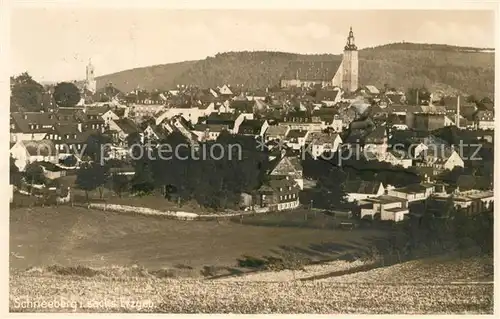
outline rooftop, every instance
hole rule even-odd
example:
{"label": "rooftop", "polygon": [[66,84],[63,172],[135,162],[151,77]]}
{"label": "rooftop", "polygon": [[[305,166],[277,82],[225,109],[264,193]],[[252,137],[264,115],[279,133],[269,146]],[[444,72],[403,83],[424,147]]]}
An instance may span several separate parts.
{"label": "rooftop", "polygon": [[300,138],[305,137],[308,133],[308,131],[306,130],[290,130],[287,135],[286,137],[289,138]]}
{"label": "rooftop", "polygon": [[365,199],[364,201],[375,203],[385,204],[399,202],[406,202],[406,200],[398,197],[387,195],[380,195],[382,196],[377,196],[379,197]]}
{"label": "rooftop", "polygon": [[342,62],[341,58],[333,61],[294,61],[290,62],[288,66],[282,75],[282,80],[290,80],[297,79],[311,81],[331,81],[335,75],[338,69]]}
{"label": "rooftop", "polygon": [[349,181],[345,183],[344,188],[346,192],[347,193],[368,194],[376,194],[381,184],[380,182],[369,181],[357,180],[352,180],[354,181]]}

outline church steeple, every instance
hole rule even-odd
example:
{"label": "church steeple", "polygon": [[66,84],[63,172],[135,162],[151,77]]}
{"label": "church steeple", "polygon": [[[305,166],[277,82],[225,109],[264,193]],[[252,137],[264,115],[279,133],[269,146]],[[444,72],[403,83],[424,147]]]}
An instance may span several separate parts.
{"label": "church steeple", "polygon": [[347,51],[355,51],[357,50],[357,46],[355,44],[355,40],[354,35],[352,29],[352,25],[350,28],[349,36],[347,37],[347,41],[346,45],[344,49]]}
{"label": "church steeple", "polygon": [[95,92],[96,90],[96,82],[94,72],[94,66],[92,65],[91,58],[89,58],[89,62],[86,68],[86,87],[88,91]]}

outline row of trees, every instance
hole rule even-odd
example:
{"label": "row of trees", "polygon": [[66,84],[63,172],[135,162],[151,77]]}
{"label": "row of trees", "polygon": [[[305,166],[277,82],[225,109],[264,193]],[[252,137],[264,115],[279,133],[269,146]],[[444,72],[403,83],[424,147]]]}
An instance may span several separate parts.
{"label": "row of trees", "polygon": [[[88,155],[93,161],[83,165],[78,172],[76,184],[87,192],[96,189],[100,190],[101,194],[104,187],[109,186],[119,195],[125,191],[130,191],[138,195],[147,195],[157,189],[161,189],[166,198],[175,198],[181,203],[191,200],[197,201],[200,205],[216,209],[236,207],[239,203],[241,193],[253,191],[263,183],[265,176],[265,168],[267,164],[267,155],[258,150],[254,137],[238,136],[222,133],[216,141],[202,143],[197,151],[192,148],[181,133],[172,133],[159,143],[165,145],[169,145],[175,154],[167,154],[159,148],[148,148],[147,144],[141,147],[133,147],[133,165],[135,173],[130,182],[122,175],[110,174],[110,168],[119,166],[119,161],[108,161],[102,166],[98,153],[91,150]],[[91,149],[96,149],[106,142],[103,137],[94,137],[89,142]]]}
{"label": "row of trees", "polygon": [[[41,84],[36,81],[26,72],[10,78],[11,93],[10,102],[10,108],[11,112],[23,110],[28,111],[39,111],[49,107],[44,104],[44,95],[50,98],[50,94]],[[53,90],[52,96],[57,106],[64,107],[72,107],[77,105],[81,98],[80,91],[73,83],[67,82],[61,82],[56,85]]]}

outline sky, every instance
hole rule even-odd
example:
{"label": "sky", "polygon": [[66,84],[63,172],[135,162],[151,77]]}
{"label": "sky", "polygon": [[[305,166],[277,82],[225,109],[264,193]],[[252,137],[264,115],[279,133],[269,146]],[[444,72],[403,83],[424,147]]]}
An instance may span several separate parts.
{"label": "sky", "polygon": [[80,8],[14,8],[11,13],[10,41],[11,75],[27,71],[38,81],[61,81],[85,78],[85,67],[91,58],[97,76],[133,68],[181,61],[203,59],[221,52],[252,50],[268,50],[301,53],[341,53],[351,25],[359,48],[404,41],[409,42],[432,43],[495,48],[495,23],[493,11],[468,11],[366,10],[324,10],[320,11],[290,10],[171,10],[154,8],[132,9]]}

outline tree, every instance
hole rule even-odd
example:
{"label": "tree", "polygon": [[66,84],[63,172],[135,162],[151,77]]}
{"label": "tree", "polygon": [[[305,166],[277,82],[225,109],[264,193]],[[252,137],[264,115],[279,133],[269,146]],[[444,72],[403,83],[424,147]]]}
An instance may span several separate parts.
{"label": "tree", "polygon": [[331,167],[330,170],[321,177],[320,177],[316,186],[321,196],[321,203],[327,208],[346,208],[351,207],[347,201],[347,194],[345,191],[344,187],[347,176],[340,168],[336,167]]}
{"label": "tree", "polygon": [[141,135],[139,132],[134,132],[130,134],[126,137],[127,144],[129,148],[130,147],[133,145],[140,145],[142,140]]}
{"label": "tree", "polygon": [[148,162],[147,159],[142,159],[135,163],[135,173],[131,181],[131,191],[140,195],[144,195],[149,194],[154,190],[155,186],[155,182],[151,168],[151,163]]}
{"label": "tree", "polygon": [[145,117],[144,117],[139,125],[139,128],[143,131],[150,125],[154,125],[155,123],[155,119],[153,117],[147,116]]}
{"label": "tree", "polygon": [[43,86],[39,83],[34,80],[26,71],[18,76],[10,78],[11,85],[11,89],[10,108],[12,112],[23,110],[30,111],[40,111],[42,107],[41,106],[42,98],[44,90]]}
{"label": "tree", "polygon": [[16,187],[20,187],[22,182],[22,175],[19,170],[17,166],[15,164],[15,159],[10,154],[10,175],[9,173],[10,184],[16,186]]}
{"label": "tree", "polygon": [[91,158],[94,162],[101,163],[103,160],[103,158],[108,158],[109,150],[108,145],[110,145],[112,140],[109,136],[99,133],[95,133],[97,134],[92,134],[87,138],[86,145],[83,155]]}
{"label": "tree", "polygon": [[106,167],[102,166],[97,163],[84,163],[77,172],[77,176],[76,183],[79,188],[85,191],[87,202],[90,204],[88,192],[99,188],[100,198],[102,198],[103,192],[103,188],[108,178],[108,173]]}
{"label": "tree", "polygon": [[43,167],[37,163],[32,163],[27,166],[25,171],[25,175],[27,182],[33,185],[33,184],[42,185],[40,184],[45,184],[46,180],[44,173]]}
{"label": "tree", "polygon": [[122,197],[122,193],[128,190],[129,186],[129,182],[128,178],[125,175],[117,174],[116,173],[112,175],[112,180],[111,178],[112,184],[112,188],[115,193],[121,198]]}
{"label": "tree", "polygon": [[407,103],[411,105],[426,105],[429,103],[431,95],[428,89],[424,87],[420,88],[411,88],[407,90],[406,99],[407,99]]}
{"label": "tree", "polygon": [[53,96],[56,103],[59,107],[73,107],[77,105],[81,98],[79,89],[72,83],[66,82],[62,82],[55,85]]}
{"label": "tree", "polygon": [[467,95],[466,102],[472,103],[476,103],[478,100],[475,95],[469,95],[468,97]]}
{"label": "tree", "polygon": [[76,165],[77,164],[77,160],[75,156],[71,155],[67,157],[66,157],[60,161],[61,164],[67,167],[72,167]]}

